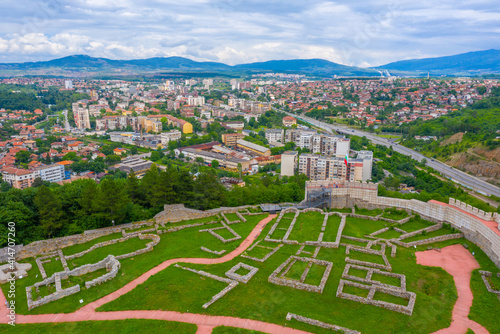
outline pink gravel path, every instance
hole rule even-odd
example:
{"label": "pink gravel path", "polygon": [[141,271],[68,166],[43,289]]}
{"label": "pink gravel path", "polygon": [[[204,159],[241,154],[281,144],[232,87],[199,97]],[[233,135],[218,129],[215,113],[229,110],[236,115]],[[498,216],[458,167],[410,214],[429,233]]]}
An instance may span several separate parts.
{"label": "pink gravel path", "polygon": [[[95,312],[96,308],[117,298],[133,289],[138,285],[146,281],[148,278],[166,268],[170,265],[179,262],[184,262],[202,264],[215,264],[230,261],[247,249],[259,235],[268,222],[277,216],[275,215],[270,215],[258,223],[249,235],[235,250],[220,258],[213,259],[193,258],[184,258],[168,260],[145,273],[118,290],[94,302],[87,305],[74,313],[66,314],[17,315],[16,319],[16,323],[40,323],[63,322],[93,321],[108,320],[141,319],[152,319],[182,322],[196,324],[198,328],[197,334],[207,334],[211,333],[213,328],[219,326],[225,326],[241,328],[275,334],[307,334],[308,332],[293,329],[269,323],[254,320],[223,316],[215,316],[167,311],[151,311],[141,310],[129,311]],[[3,324],[9,313],[5,304],[5,298],[0,288],[0,320]]]}
{"label": "pink gravel path", "polygon": [[481,268],[470,252],[461,245],[457,244],[442,248],[440,252],[432,250],[416,252],[417,263],[423,265],[428,266],[441,267],[453,277],[457,291],[458,297],[452,312],[452,322],[450,327],[435,332],[435,334],[465,334],[470,327],[476,334],[490,334],[484,327],[468,318],[468,316],[473,299],[473,295],[470,286],[472,270]]}

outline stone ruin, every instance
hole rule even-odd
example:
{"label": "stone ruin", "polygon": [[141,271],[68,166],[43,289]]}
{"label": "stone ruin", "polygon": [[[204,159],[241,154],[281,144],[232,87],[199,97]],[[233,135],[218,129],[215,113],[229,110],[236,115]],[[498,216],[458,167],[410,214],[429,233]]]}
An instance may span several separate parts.
{"label": "stone ruin", "polygon": [[291,313],[288,313],[286,317],[287,322],[293,319],[294,319],[300,322],[307,323],[307,324],[327,329],[335,331],[339,331],[344,333],[347,334],[361,334],[360,332],[343,327],[323,322],[313,319],[305,317]]}
{"label": "stone ruin", "polygon": [[[222,241],[224,243],[226,243],[241,239],[241,236],[228,226],[224,221],[220,223],[224,226],[208,229],[199,230],[199,232],[208,232],[218,239]],[[220,235],[215,232],[215,231],[225,229],[229,231],[235,237],[228,239],[224,238]]]}
{"label": "stone ruin", "polygon": [[[256,274],[259,269],[257,268],[240,262],[225,273],[226,276],[241,283],[248,283],[249,280]],[[242,268],[248,270],[248,273],[244,275],[237,274],[236,272]]]}
{"label": "stone ruin", "polygon": [[[40,282],[35,283],[33,286],[26,287],[27,301],[29,310],[48,303],[76,293],[80,291],[80,285],[76,285],[62,290],[61,284],[61,280],[67,279],[71,276],[81,276],[101,269],[106,268],[107,273],[93,280],[85,282],[85,288],[87,289],[107,281],[115,277],[120,267],[120,263],[113,255],[109,255],[108,257],[94,264],[88,264],[69,271],[58,272]],[[38,291],[40,286],[47,286],[51,284],[55,284],[56,292],[41,298],[37,300],[33,300],[32,293],[34,288]]]}
{"label": "stone ruin", "polygon": [[[281,244],[274,248],[269,247],[260,245],[258,244],[263,240],[260,240],[256,243],[255,243],[242,254],[241,257],[253,260],[259,262],[264,262],[270,257],[278,251],[283,245],[284,244]],[[252,251],[251,250],[256,247],[263,248],[271,250],[270,252],[265,255],[262,259],[246,255],[247,250],[248,251]]]}
{"label": "stone ruin", "polygon": [[[479,271],[479,272],[481,275],[481,277],[488,291],[489,292],[495,294],[496,294],[500,301],[500,290],[494,290],[491,285],[488,279],[488,277],[492,277],[492,273],[488,271]],[[497,277],[500,277],[500,273],[497,273]]]}
{"label": "stone ruin", "polygon": [[0,266],[0,284],[4,284],[8,282],[8,280],[12,277],[14,277],[14,279],[21,279],[19,278],[28,276],[28,271],[32,269],[32,265],[28,263],[19,263],[15,262],[13,263],[8,263]]}
{"label": "stone ruin", "polygon": [[[275,284],[291,287],[297,289],[313,292],[322,293],[325,285],[333,266],[332,262],[310,258],[300,257],[292,255],[283,263],[269,276],[268,281]],[[319,286],[304,283],[311,265],[314,264],[326,267]],[[302,275],[300,280],[291,279],[286,277],[285,276],[297,261],[308,262],[308,266]]]}

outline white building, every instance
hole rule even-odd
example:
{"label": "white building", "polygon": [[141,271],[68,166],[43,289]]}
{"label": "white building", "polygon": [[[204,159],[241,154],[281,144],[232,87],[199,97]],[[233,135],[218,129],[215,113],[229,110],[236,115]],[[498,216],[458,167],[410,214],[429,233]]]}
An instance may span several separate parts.
{"label": "white building", "polygon": [[295,171],[297,167],[298,159],[298,152],[294,151],[286,151],[288,152],[284,152],[281,156],[281,170],[280,175],[283,176],[291,176],[295,175]]}
{"label": "white building", "polygon": [[203,106],[205,103],[205,97],[201,96],[196,97],[190,96],[188,98],[188,105],[193,106]]}
{"label": "white building", "polygon": [[56,164],[51,165],[39,167],[35,169],[35,177],[39,177],[44,181],[54,182],[58,182],[64,180],[65,174],[65,167],[62,165]]}
{"label": "white building", "polygon": [[268,141],[269,142],[284,142],[284,130],[282,129],[267,129],[265,133],[265,137]]}
{"label": "white building", "polygon": [[73,89],[73,84],[72,80],[66,80],[65,83],[65,89]]}
{"label": "white building", "polygon": [[173,131],[165,132],[161,133],[161,143],[164,148],[167,147],[169,142],[171,141],[175,141],[180,140],[182,135],[180,131],[178,130],[171,130]]}
{"label": "white building", "polygon": [[359,159],[363,160],[363,172],[362,181],[365,182],[371,179],[372,174],[373,158],[373,152],[371,151],[359,151],[357,157],[357,159]]}

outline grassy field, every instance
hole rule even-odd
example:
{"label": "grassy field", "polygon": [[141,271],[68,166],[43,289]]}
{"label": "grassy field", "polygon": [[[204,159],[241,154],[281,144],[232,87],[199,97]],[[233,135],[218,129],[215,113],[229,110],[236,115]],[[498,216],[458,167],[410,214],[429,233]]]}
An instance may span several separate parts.
{"label": "grassy field", "polygon": [[441,228],[441,229],[427,233],[419,234],[402,240],[403,242],[408,243],[414,241],[422,240],[444,235],[456,233],[449,229]]}
{"label": "grassy field", "polygon": [[340,224],[342,218],[336,215],[332,215],[328,217],[327,223],[324,234],[323,239],[323,241],[331,242],[335,242]]}
{"label": "grassy field", "polygon": [[[334,249],[321,249],[317,258],[333,262],[333,268],[322,294],[314,293],[273,284],[268,282],[269,275],[291,255],[296,253],[301,245],[284,245],[277,253],[262,263],[239,257],[226,263],[215,265],[205,265],[185,264],[186,267],[202,270],[221,276],[234,265],[241,262],[257,267],[260,271],[246,284],[240,284],[208,308],[203,310],[202,305],[223,289],[227,285],[175,267],[168,267],[129,293],[108,304],[102,306],[98,311],[106,311],[128,309],[168,310],[216,315],[226,315],[265,321],[318,333],[332,333],[328,330],[293,321],[288,322],[285,318],[288,312],[368,333],[429,333],[449,326],[451,319],[451,311],[456,299],[456,291],[451,276],[440,268],[417,266],[413,249],[398,248],[397,257],[389,259],[393,268],[392,272],[406,274],[408,291],[417,292],[417,300],[412,317],[395,312],[335,297],[336,290],[345,264],[345,247]],[[313,266],[310,271],[311,277],[306,277],[306,283],[314,284],[319,281],[324,266]],[[297,262],[285,276],[291,278],[299,278],[306,266]],[[258,238],[264,238],[272,225],[268,225]],[[370,228],[372,223],[381,222],[364,221]],[[393,298],[390,296],[383,296],[380,298]],[[390,280],[384,277],[379,279]]]}
{"label": "grassy field", "polygon": [[380,209],[368,210],[369,209],[359,208],[356,207],[355,209],[355,213],[360,215],[373,216],[377,216],[379,215],[384,212]]}
{"label": "grassy field", "polygon": [[[172,258],[193,257],[215,258],[220,256],[202,251],[201,246],[216,250],[225,249],[228,253],[232,251],[240,244],[243,239],[224,244],[209,233],[199,233],[198,230],[208,228],[204,226],[185,229],[171,233],[160,234],[161,241],[151,252],[121,260],[121,268],[115,278],[98,286],[85,290],[52,303],[46,304],[28,311],[25,292],[16,294],[16,314],[71,313],[85,305],[115,291],[147,271],[167,260]],[[41,281],[41,276],[34,259],[30,258],[20,262],[30,262],[32,266],[28,276],[16,282],[16,288],[21,291],[37,282]],[[230,225],[236,232],[245,239],[257,223],[267,216],[266,214],[251,216],[246,216],[247,222]],[[7,296],[8,285],[4,284],[0,287]],[[111,246],[107,246],[96,250],[87,255],[97,257],[93,253]],[[223,226],[220,224],[214,224],[209,227]],[[147,244],[151,239],[144,239]],[[104,250],[103,257],[108,256]],[[79,299],[85,301],[80,304]]]}
{"label": "grassy field", "polygon": [[63,248],[63,254],[66,256],[75,254],[86,250],[98,243],[115,239],[122,238],[122,233],[112,233],[92,240],[88,242],[71,246],[70,246]]}
{"label": "grassy field", "polygon": [[383,215],[382,213],[382,217],[394,220],[400,220],[405,218],[409,216],[409,215],[406,211],[402,210],[398,210],[394,208],[388,208],[390,209],[385,209]]}
{"label": "grassy field", "polygon": [[265,334],[265,333],[257,331],[250,330],[238,328],[223,326],[219,326],[214,328],[213,327],[212,334]]}
{"label": "grassy field", "polygon": [[146,334],[169,333],[184,334],[194,334],[197,330],[197,326],[193,324],[155,320],[126,319],[128,320],[104,321],[94,321],[76,322],[54,323],[18,324],[15,326],[0,324],[0,332],[4,333],[27,334],[64,334],[68,333],[75,334],[100,333],[114,333],[133,334],[137,333]]}
{"label": "grassy field", "polygon": [[288,240],[296,240],[302,243],[306,241],[313,241],[317,240],[320,233],[324,218],[324,214],[317,212],[306,212],[299,215],[297,219],[293,229],[289,236]]}
{"label": "grassy field", "polygon": [[364,236],[370,234],[383,228],[388,226],[389,223],[382,221],[374,221],[366,219],[350,217],[347,217],[345,226],[343,231],[343,235],[345,235],[353,237],[364,238]]}
{"label": "grassy field", "polygon": [[434,225],[434,223],[420,219],[422,218],[412,217],[408,222],[403,224],[399,226],[399,228],[409,233],[409,232],[413,232],[430,226]]}

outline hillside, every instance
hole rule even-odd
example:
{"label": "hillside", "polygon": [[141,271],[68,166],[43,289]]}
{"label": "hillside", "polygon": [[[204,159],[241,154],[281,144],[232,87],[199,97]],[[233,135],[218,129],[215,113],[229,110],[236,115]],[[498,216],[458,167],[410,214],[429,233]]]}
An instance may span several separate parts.
{"label": "hillside", "polygon": [[449,56],[431,58],[404,60],[391,63],[376,67],[376,69],[386,70],[400,72],[409,72],[437,74],[467,74],[474,75],[488,73],[500,73],[500,50],[494,50],[490,50],[471,52]]}
{"label": "hillside", "polygon": [[[403,126],[403,132],[407,134],[401,144],[420,151],[428,157],[438,159],[450,165],[484,178],[493,183],[497,183],[500,178],[500,139],[496,139],[500,136],[500,89],[494,89],[491,97],[469,107],[429,121],[416,121]],[[435,141],[414,140],[415,135],[426,136],[435,136],[439,138]]]}

